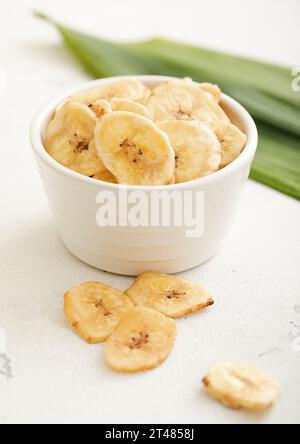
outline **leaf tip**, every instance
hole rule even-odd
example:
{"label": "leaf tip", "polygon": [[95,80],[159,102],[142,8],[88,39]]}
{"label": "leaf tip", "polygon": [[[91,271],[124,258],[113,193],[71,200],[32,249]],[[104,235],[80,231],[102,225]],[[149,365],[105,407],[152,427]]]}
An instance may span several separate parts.
{"label": "leaf tip", "polygon": [[51,19],[45,14],[39,11],[35,10],[33,11],[32,12],[33,16],[42,20],[49,21],[51,21]]}

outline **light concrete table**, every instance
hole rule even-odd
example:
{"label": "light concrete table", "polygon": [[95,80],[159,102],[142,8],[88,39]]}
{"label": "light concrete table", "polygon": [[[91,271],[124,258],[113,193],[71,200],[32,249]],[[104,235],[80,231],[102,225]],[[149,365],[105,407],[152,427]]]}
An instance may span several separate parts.
{"label": "light concrete table", "polygon": [[[0,346],[4,349],[3,328],[7,336],[6,352],[12,362],[13,378],[9,379],[0,374],[0,423],[271,423],[300,423],[300,291],[299,274],[300,252],[299,237],[300,215],[298,202],[253,182],[247,184],[236,222],[225,249],[218,257],[201,267],[184,274],[188,278],[198,280],[209,285],[217,302],[213,309],[178,322],[179,334],[174,352],[166,364],[154,371],[134,376],[113,374],[104,364],[101,346],[87,346],[70,331],[64,320],[61,297],[68,287],[85,280],[100,280],[125,290],[132,280],[110,275],[93,269],[79,262],[64,249],[57,235],[51,214],[48,209],[31,154],[28,139],[29,124],[36,110],[51,98],[87,78],[63,47],[59,45],[57,36],[48,26],[32,19],[29,13],[34,7],[38,7],[69,23],[110,38],[141,38],[161,34],[294,65],[300,64],[298,18],[300,13],[298,0],[200,1],[153,0],[149,3],[131,0],[69,2],[60,0],[28,1],[11,0],[0,6],[0,76],[0,120],[1,124],[0,139],[0,247],[1,255],[0,278]],[[237,360],[258,365],[279,379],[282,386],[282,398],[273,410],[264,414],[255,415],[227,410],[204,394],[200,381],[211,365],[223,359]]]}

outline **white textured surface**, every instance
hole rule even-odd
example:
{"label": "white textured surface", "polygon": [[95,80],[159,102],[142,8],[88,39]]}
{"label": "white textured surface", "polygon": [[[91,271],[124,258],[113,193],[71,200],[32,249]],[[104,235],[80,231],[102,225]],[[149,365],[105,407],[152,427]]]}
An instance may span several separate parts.
{"label": "white textured surface", "polygon": [[[122,38],[143,37],[160,34],[194,41],[284,63],[299,65],[298,17],[300,12],[298,0],[200,1],[152,1],[151,11],[141,1],[125,0],[103,2],[88,0],[79,3],[53,0],[11,0],[0,6],[0,77],[6,76],[6,85],[0,84],[1,107],[0,162],[0,246],[1,256],[0,279],[0,324],[7,332],[7,353],[12,361],[14,378],[9,380],[0,374],[0,423],[152,423],[300,423],[300,353],[293,349],[293,339],[300,336],[300,312],[299,281],[300,246],[299,232],[300,220],[299,203],[253,182],[248,182],[237,219],[226,248],[216,259],[193,271],[185,273],[186,277],[204,282],[213,290],[216,306],[206,312],[178,322],[179,332],[176,348],[167,363],[155,371],[134,376],[115,375],[104,365],[101,346],[89,347],[78,339],[66,326],[62,311],[62,294],[70,286],[84,280],[103,280],[124,290],[132,280],[102,273],[79,262],[68,254],[60,243],[37,176],[28,141],[29,123],[36,110],[51,98],[87,78],[60,45],[54,32],[45,25],[34,21],[29,14],[30,8],[39,7],[68,22],[107,37]],[[201,387],[200,380],[212,364],[223,359],[234,359],[256,364],[273,374],[282,384],[282,399],[272,411],[258,415],[228,411],[207,397]]]}

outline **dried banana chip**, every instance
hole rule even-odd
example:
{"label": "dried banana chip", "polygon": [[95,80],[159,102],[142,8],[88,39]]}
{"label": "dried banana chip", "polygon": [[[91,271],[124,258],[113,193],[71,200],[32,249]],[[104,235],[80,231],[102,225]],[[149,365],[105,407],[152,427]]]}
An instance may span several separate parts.
{"label": "dried banana chip", "polygon": [[221,168],[225,167],[234,161],[241,153],[245,147],[247,142],[247,136],[238,128],[232,124],[228,124],[223,127],[217,134],[221,143],[221,151],[222,155]]}
{"label": "dried banana chip", "polygon": [[117,184],[117,182],[115,178],[109,171],[105,169],[104,171],[99,172],[92,177],[97,180],[106,182],[110,183]]}
{"label": "dried banana chip", "polygon": [[80,337],[90,344],[99,343],[105,341],[113,331],[121,318],[127,311],[131,309],[133,305],[129,297],[117,290],[113,288],[98,282],[86,282],[69,290],[65,295],[64,311],[68,320]]}
{"label": "dried banana chip", "polygon": [[142,99],[139,99],[138,102],[146,106],[147,106],[148,101],[152,93],[152,91],[150,89],[146,88],[145,87],[145,91]]}
{"label": "dried banana chip", "polygon": [[176,324],[174,320],[170,319],[155,311],[147,308],[142,307],[140,308],[135,308],[129,312],[123,317],[105,345],[105,357],[110,367],[116,371],[123,372],[137,372],[152,369],[158,366],[167,359],[173,347],[176,337]]}
{"label": "dried banana chip", "polygon": [[88,105],[93,103],[101,99],[110,100],[113,98],[122,98],[131,100],[136,101],[144,101],[147,89],[143,83],[136,79],[120,79],[122,80],[115,81],[105,84],[101,84],[91,89],[82,92],[71,98],[78,102],[83,103]]}
{"label": "dried banana chip", "polygon": [[98,118],[102,118],[105,115],[112,112],[112,108],[110,102],[106,100],[100,99],[88,105],[91,110],[95,113]]}
{"label": "dried banana chip", "polygon": [[220,130],[224,125],[229,123],[230,120],[222,109],[215,101],[210,94],[208,94],[198,85],[186,81],[174,80],[160,85],[154,89],[148,103],[148,107],[152,117],[155,121],[174,120],[197,120],[205,123],[211,127],[215,132]]}
{"label": "dried banana chip", "polygon": [[186,77],[182,79],[182,81],[188,84],[192,84],[191,85],[195,84],[194,80],[193,79],[189,77]]}
{"label": "dried banana chip", "polygon": [[[113,175],[107,170],[103,163],[101,159],[99,158],[100,161],[99,166],[97,173],[89,177],[96,179],[97,180],[116,184],[117,182]],[[90,144],[92,149],[96,152],[95,143],[94,139],[93,139]]]}
{"label": "dried banana chip", "polygon": [[211,94],[216,102],[217,103],[219,104],[221,101],[222,96],[222,92],[220,88],[216,85],[211,83],[201,83],[199,86],[207,93]]}
{"label": "dried banana chip", "polygon": [[119,184],[136,185],[165,185],[169,184],[174,180],[175,168],[175,154],[167,137],[152,121],[141,116],[127,112],[119,111],[107,115],[99,121],[95,131],[95,142],[97,151],[105,166],[113,175]]}
{"label": "dried banana chip", "polygon": [[165,132],[168,136],[175,153],[176,167],[175,173],[176,179],[176,183],[188,182],[210,174],[218,170],[221,162],[221,146],[219,140],[210,128],[200,122],[194,122],[173,120],[158,124],[160,129]]}
{"label": "dried banana chip", "polygon": [[239,363],[225,362],[214,367],[204,379],[203,382],[209,394],[221,401],[227,407],[235,409],[245,409],[253,411],[260,411],[272,407],[279,397],[280,389],[278,383],[254,366],[246,366]]}
{"label": "dried banana chip", "polygon": [[56,113],[48,128],[45,141],[45,147],[50,156],[54,158],[57,162],[70,169],[86,176],[91,176],[99,171],[102,163],[96,151],[95,146],[92,142],[97,119],[93,112],[87,106],[74,102],[67,102]]}
{"label": "dried banana chip", "polygon": [[137,278],[132,287],[125,292],[131,299],[136,306],[145,306],[156,310],[169,317],[178,318],[194,312],[202,310],[214,304],[211,294],[206,288],[199,284],[195,283],[191,283],[179,277],[166,275],[158,273],[143,273]]}
{"label": "dried banana chip", "polygon": [[110,101],[111,106],[113,111],[125,111],[134,113],[143,116],[147,118],[150,118],[150,113],[146,106],[134,101],[126,99],[119,99],[115,98]]}
{"label": "dried banana chip", "polygon": [[221,98],[222,92],[220,88],[216,85],[211,83],[199,83],[195,82],[190,78],[185,78],[184,81],[189,84],[193,84],[199,87],[204,91],[210,94],[218,104],[221,102]]}

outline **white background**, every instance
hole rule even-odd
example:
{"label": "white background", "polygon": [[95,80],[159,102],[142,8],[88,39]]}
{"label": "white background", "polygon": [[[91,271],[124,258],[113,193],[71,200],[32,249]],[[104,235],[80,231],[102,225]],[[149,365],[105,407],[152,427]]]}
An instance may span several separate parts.
{"label": "white background", "polygon": [[[175,350],[166,364],[152,372],[131,376],[114,374],[104,364],[101,346],[87,346],[70,331],[64,320],[61,297],[67,288],[84,280],[101,280],[125,290],[132,280],[102,273],[81,263],[69,255],[59,241],[40,183],[30,151],[28,132],[31,119],[37,110],[52,97],[88,78],[59,42],[58,35],[46,24],[37,21],[30,16],[31,9],[38,8],[69,24],[104,37],[123,40],[163,35],[294,66],[299,66],[300,42],[299,30],[300,2],[296,0],[209,0],[153,0],[149,2],[138,0],[86,0],[78,2],[66,0],[2,0],[0,8],[0,215],[0,324],[7,332],[7,353],[12,362],[14,378],[9,380],[0,375],[0,423],[262,423],[300,423],[300,352],[292,349],[293,339],[300,336],[299,234],[300,216],[298,202],[253,182],[247,184],[237,219],[226,248],[217,258],[201,267],[184,275],[189,278],[202,281],[210,287],[216,299],[215,307],[202,314],[178,322],[179,334]],[[211,365],[223,359],[237,360],[258,365],[278,378],[282,386],[282,398],[273,410],[259,415],[228,411],[205,395],[199,382]]]}

